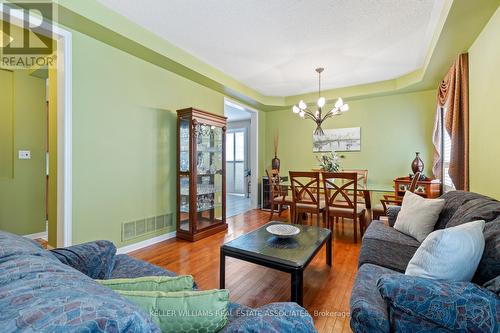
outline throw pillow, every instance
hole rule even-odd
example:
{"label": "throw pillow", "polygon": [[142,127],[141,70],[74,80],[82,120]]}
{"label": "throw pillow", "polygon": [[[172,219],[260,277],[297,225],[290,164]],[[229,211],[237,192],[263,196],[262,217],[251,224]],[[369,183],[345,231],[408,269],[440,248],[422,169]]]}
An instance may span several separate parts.
{"label": "throw pillow", "polygon": [[388,305],[391,319],[391,332],[487,332],[491,333],[499,331],[498,317],[500,313],[498,306],[499,301],[496,295],[470,282],[446,282],[417,277],[407,276],[399,274],[386,274],[381,276],[377,283],[378,290],[383,299],[384,303]]}
{"label": "throw pillow", "polygon": [[187,290],[193,290],[194,283],[192,275],[182,275],[180,276],[171,277],[165,276],[148,276],[136,278],[126,278],[103,280],[95,280],[100,284],[114,290],[135,291],[154,291],[171,292]]}
{"label": "throw pillow", "polygon": [[149,291],[127,291],[117,290],[118,293],[132,301],[148,313],[158,325],[163,332],[216,332],[223,328],[228,322],[228,314],[229,294],[228,290],[186,291],[173,292]]}
{"label": "throw pillow", "polygon": [[100,240],[71,246],[64,248],[57,248],[49,251],[61,262],[78,270],[93,279],[107,279],[110,277],[115,264],[116,247],[112,242],[104,240]]}
{"label": "throw pillow", "polygon": [[443,199],[425,199],[418,195],[408,191],[407,190],[403,199],[402,206],[394,225],[395,229],[422,242],[433,230],[445,202]]}
{"label": "throw pillow", "polygon": [[458,226],[435,231],[428,236],[417,250],[407,266],[405,275],[417,276],[431,279],[453,281],[470,281],[473,277],[483,253],[485,242],[483,234],[484,221],[475,221]]}

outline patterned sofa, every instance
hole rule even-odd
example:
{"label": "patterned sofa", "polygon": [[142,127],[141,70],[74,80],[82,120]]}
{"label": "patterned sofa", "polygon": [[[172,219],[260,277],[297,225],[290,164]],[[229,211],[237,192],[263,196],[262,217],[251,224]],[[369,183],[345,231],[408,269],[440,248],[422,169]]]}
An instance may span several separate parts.
{"label": "patterned sofa", "polygon": [[467,332],[500,332],[500,300],[498,296],[500,279],[500,202],[475,193],[454,191],[441,196],[445,199],[445,206],[434,229],[442,229],[481,219],[487,222],[484,229],[485,243],[484,253],[472,282],[448,282],[408,276],[403,275],[407,265],[420,244],[417,240],[396,231],[393,227],[400,207],[389,207],[389,226],[380,221],[373,221],[367,229],[363,238],[359,259],[359,268],[350,299],[351,327],[354,332],[448,332],[452,331]]}
{"label": "patterned sofa", "polygon": [[[116,247],[109,241],[98,241],[50,251],[44,250],[34,241],[5,232],[0,231],[0,332],[138,332],[161,332],[150,316],[123,297],[111,290],[96,283],[94,279],[124,278],[155,275],[174,276],[174,273],[126,255],[116,255]],[[229,322],[221,332],[315,332],[312,319],[306,311],[295,303],[274,303],[255,309],[232,303],[229,307]]]}

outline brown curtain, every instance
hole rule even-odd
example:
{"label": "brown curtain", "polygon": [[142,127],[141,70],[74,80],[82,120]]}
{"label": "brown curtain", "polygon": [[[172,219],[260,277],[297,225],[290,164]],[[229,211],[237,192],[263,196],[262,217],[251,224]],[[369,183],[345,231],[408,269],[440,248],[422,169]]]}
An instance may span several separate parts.
{"label": "brown curtain", "polygon": [[444,117],[444,127],[451,139],[451,153],[449,169],[449,175],[453,182],[456,189],[468,191],[469,187],[469,83],[468,60],[468,54],[461,54],[454,63],[445,77],[439,85],[437,97],[437,111],[434,132],[433,141],[435,148],[435,152],[433,170],[435,176],[441,177],[441,146],[440,142],[441,138],[439,134],[440,126],[440,108],[444,107],[446,110]]}

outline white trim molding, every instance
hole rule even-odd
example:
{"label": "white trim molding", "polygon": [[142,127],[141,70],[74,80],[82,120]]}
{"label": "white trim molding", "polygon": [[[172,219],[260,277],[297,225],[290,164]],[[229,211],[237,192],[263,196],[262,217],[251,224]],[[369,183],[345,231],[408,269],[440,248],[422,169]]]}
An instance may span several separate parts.
{"label": "white trim molding", "polygon": [[250,113],[251,117],[250,126],[250,135],[251,141],[250,145],[251,173],[251,209],[255,209],[258,208],[258,185],[259,163],[259,135],[258,137],[259,129],[258,131],[259,123],[259,111],[250,107],[246,106],[246,105],[226,97],[224,97],[224,103],[229,102],[232,104],[238,105]]}
{"label": "white trim molding", "polygon": [[48,235],[47,231],[43,231],[45,232],[41,232],[25,235],[22,236],[33,240],[38,239],[42,239],[47,240]]}
{"label": "white trim molding", "polygon": [[122,247],[118,248],[117,250],[117,254],[124,254],[144,248],[169,239],[175,238],[176,234],[176,231],[172,231],[172,232],[162,235],[148,239],[132,244]]}

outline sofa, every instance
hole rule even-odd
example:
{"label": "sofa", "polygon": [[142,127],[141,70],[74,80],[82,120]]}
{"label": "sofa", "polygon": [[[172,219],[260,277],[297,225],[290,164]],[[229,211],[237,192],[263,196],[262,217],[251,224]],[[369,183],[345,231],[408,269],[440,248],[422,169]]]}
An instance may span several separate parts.
{"label": "sofa", "polygon": [[416,239],[401,233],[393,228],[400,208],[395,206],[388,209],[388,223],[373,220],[363,236],[358,265],[359,267],[352,291],[350,302],[351,319],[350,324],[353,332],[448,332],[452,331],[467,332],[500,332],[500,310],[499,286],[500,278],[500,202],[488,197],[475,193],[459,191],[452,191],[441,196],[446,202],[434,230],[446,228],[477,220],[486,220],[484,231],[485,247],[481,261],[471,282],[448,282],[404,275],[405,269],[420,244]]}
{"label": "sofa", "polygon": [[[116,256],[116,248],[110,241],[97,241],[49,251],[44,249],[35,241],[5,232],[0,231],[0,332],[161,332],[150,316],[124,297],[97,283],[94,279],[131,278],[145,276],[175,276],[175,273],[123,254]],[[316,332],[312,319],[306,310],[294,303],[274,303],[255,309],[230,302],[228,323],[220,332]]]}

